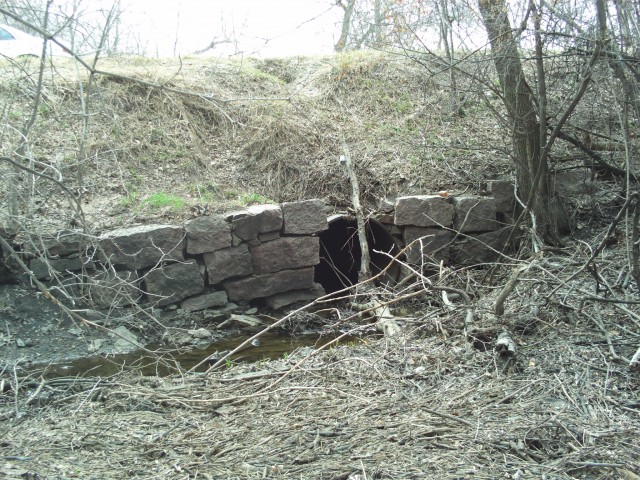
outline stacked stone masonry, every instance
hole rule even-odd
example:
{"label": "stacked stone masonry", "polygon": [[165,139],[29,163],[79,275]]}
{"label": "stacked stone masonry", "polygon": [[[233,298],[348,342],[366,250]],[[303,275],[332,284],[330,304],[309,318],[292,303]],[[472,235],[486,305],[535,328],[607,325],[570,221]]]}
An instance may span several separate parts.
{"label": "stacked stone masonry", "polygon": [[[40,241],[38,245],[21,244],[34,276],[52,286],[60,296],[100,308],[129,305],[134,303],[163,307],[175,304],[187,312],[222,306],[229,302],[243,302],[261,299],[271,308],[281,308],[293,302],[311,300],[324,294],[322,287],[314,282],[314,266],[320,262],[320,243],[318,234],[328,228],[325,204],[320,200],[305,200],[277,205],[258,205],[224,215],[208,215],[191,220],[183,227],[171,225],[151,225],[122,228],[107,232],[96,238],[87,236],[77,231],[66,231]],[[494,262],[505,248],[510,229],[504,220],[512,218],[514,205],[513,188],[506,182],[496,182],[487,189],[494,197],[424,195],[406,196],[383,200],[377,220],[386,226],[400,248],[406,247],[406,262],[424,268],[445,264],[475,265]]]}

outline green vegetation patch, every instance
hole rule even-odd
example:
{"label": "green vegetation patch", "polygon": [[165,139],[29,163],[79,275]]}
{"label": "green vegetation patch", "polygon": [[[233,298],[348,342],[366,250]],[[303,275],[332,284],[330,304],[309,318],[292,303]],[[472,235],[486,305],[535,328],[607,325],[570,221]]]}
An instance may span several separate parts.
{"label": "green vegetation patch", "polygon": [[159,208],[170,207],[174,209],[179,209],[183,207],[185,203],[184,199],[181,198],[174,195],[168,194],[162,192],[158,192],[146,198],[142,203],[143,205],[147,205],[153,208]]}

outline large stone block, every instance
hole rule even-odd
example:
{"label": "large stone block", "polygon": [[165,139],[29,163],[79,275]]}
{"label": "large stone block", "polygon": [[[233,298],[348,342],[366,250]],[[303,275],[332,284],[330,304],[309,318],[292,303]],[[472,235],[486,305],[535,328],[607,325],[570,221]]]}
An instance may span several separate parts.
{"label": "large stone block", "polygon": [[399,197],[396,199],[395,214],[395,225],[410,225],[424,227],[438,226],[451,227],[453,222],[454,210],[453,206],[449,203],[448,198],[437,195],[421,195],[417,196],[409,196]]}
{"label": "large stone block", "polygon": [[228,216],[233,224],[233,234],[241,239],[246,241],[256,239],[259,234],[281,230],[283,223],[282,208],[278,205],[255,205],[244,210],[232,213]]}
{"label": "large stone block", "polygon": [[552,179],[554,188],[557,194],[564,197],[567,197],[579,195],[589,195],[595,193],[597,189],[592,179],[592,173],[590,169],[586,168],[581,168],[581,169],[565,171],[555,174]]}
{"label": "large stone block", "polygon": [[198,254],[215,251],[225,248],[230,247],[232,243],[231,230],[231,224],[226,221],[224,216],[218,215],[210,215],[197,218],[187,223],[185,227],[187,241],[186,246],[186,252],[190,254]]}
{"label": "large stone block", "polygon": [[453,227],[455,231],[464,232],[477,232],[494,230],[497,228],[496,211],[496,207],[494,198],[471,196],[453,197],[453,202],[455,211]]}
{"label": "large stone block", "polygon": [[284,234],[302,235],[315,233],[326,230],[328,226],[324,203],[319,199],[283,203],[282,207],[284,226]]}
{"label": "large stone block", "polygon": [[215,285],[228,278],[238,276],[249,275],[253,274],[252,258],[247,245],[242,244],[236,247],[231,247],[213,252],[204,254],[204,260],[207,268],[208,280],[210,285]]}
{"label": "large stone block", "polygon": [[266,305],[274,310],[277,310],[292,304],[302,302],[310,302],[325,295],[326,293],[322,285],[316,283],[313,288],[309,289],[289,291],[271,296],[265,299]]}
{"label": "large stone block", "polygon": [[187,312],[192,312],[215,307],[226,306],[228,299],[225,291],[217,291],[190,298],[188,298],[181,303],[181,308]]}
{"label": "large stone block", "polygon": [[128,271],[118,272],[102,271],[86,277],[86,283],[83,287],[89,298],[91,304],[98,308],[104,309],[116,307],[124,307],[135,303],[140,299],[141,295],[138,284],[138,276],[136,272]]}
{"label": "large stone block", "polygon": [[25,238],[18,237],[16,240],[21,246],[23,252],[33,255],[39,252],[42,253],[46,252],[49,257],[75,255],[82,254],[90,243],[90,239],[80,230],[65,230],[54,234],[47,234],[39,235],[33,234]]}
{"label": "large stone block", "polygon": [[273,295],[291,290],[304,289],[313,287],[314,283],[314,268],[306,268],[298,270],[284,270],[279,272],[260,275],[242,279],[224,282],[224,287],[231,301],[246,301],[258,298],[268,297]]}
{"label": "large stone block", "polygon": [[99,237],[99,243],[108,261],[114,266],[132,270],[153,266],[162,261],[173,260],[183,261],[183,231],[180,227],[169,225],[149,225],[117,229],[106,233]]}
{"label": "large stone block", "polygon": [[77,272],[83,270],[94,270],[95,266],[91,259],[84,257],[74,257],[72,258],[63,258],[49,259],[37,258],[32,260],[29,264],[29,268],[34,275],[39,279],[50,278],[57,276],[63,275],[70,272]]}
{"label": "large stone block", "polygon": [[157,268],[148,272],[145,277],[145,290],[149,298],[149,302],[159,306],[166,305],[177,302],[191,296],[196,295],[203,291],[204,287],[204,280],[201,275],[199,266],[195,260],[190,260],[185,262],[173,264]]}
{"label": "large stone block", "polygon": [[487,190],[491,197],[493,197],[495,201],[496,211],[499,213],[504,213],[510,216],[514,214],[516,201],[513,181],[502,180],[489,181]]}
{"label": "large stone block", "polygon": [[[406,246],[415,241],[412,246],[406,250],[406,258],[408,263],[419,265],[426,264],[439,264],[441,261],[448,262],[449,254],[449,244],[453,236],[452,232],[448,230],[433,228],[426,228],[409,226],[404,228],[403,237]],[[422,239],[418,241],[415,240]]]}
{"label": "large stone block", "polygon": [[260,274],[315,265],[319,263],[319,237],[283,237],[251,248],[251,255],[255,273]]}
{"label": "large stone block", "polygon": [[450,254],[452,263],[460,265],[467,266],[492,263],[498,260],[501,252],[505,252],[511,250],[511,245],[506,245],[512,228],[506,227],[495,231],[468,237],[463,240],[455,242],[451,247]]}

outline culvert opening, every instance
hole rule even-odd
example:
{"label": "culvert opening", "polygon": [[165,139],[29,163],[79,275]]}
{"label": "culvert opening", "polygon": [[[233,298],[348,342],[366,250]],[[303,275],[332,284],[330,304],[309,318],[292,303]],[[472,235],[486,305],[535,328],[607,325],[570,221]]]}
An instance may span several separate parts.
{"label": "culvert opening", "polygon": [[[361,250],[358,239],[356,219],[348,216],[339,216],[329,220],[328,229],[320,233],[320,262],[315,269],[315,281],[323,286],[327,293],[332,293],[357,283],[361,262]],[[387,267],[391,262],[391,258],[385,254],[376,252],[386,252],[393,256],[397,254],[399,250],[391,235],[380,222],[371,219],[366,222],[366,231],[371,261],[371,271],[374,276]],[[400,265],[394,262],[377,284],[392,284],[397,281],[400,273]]]}

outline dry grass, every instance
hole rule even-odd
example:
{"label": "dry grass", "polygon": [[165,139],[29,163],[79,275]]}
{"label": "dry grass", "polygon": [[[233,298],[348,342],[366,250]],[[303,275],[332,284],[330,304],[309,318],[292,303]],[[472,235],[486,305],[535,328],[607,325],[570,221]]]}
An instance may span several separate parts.
{"label": "dry grass", "polygon": [[[21,392],[16,405],[21,417],[3,422],[0,471],[9,477],[21,475],[31,478],[370,478],[592,478],[636,478],[632,472],[640,472],[637,441],[638,419],[637,378],[620,365],[609,362],[598,343],[588,340],[597,334],[586,321],[549,323],[541,326],[541,334],[524,342],[516,363],[504,363],[490,351],[476,351],[454,333],[461,325],[440,323],[440,335],[424,334],[433,327],[430,321],[419,322],[399,340],[368,341],[365,345],[335,348],[310,357],[299,369],[292,366],[310,352],[302,349],[283,360],[230,368],[221,372],[160,378],[118,377],[103,379],[53,380],[46,384],[45,393],[27,407],[22,402],[34,390]],[[8,393],[3,399],[3,410],[13,408]]]}
{"label": "dry grass", "polygon": [[[469,116],[457,119],[447,113],[445,89],[419,65],[401,57],[366,52],[323,58],[227,61],[189,57],[182,61],[127,58],[102,60],[97,67],[112,75],[97,75],[90,89],[86,73],[78,70],[68,60],[60,59],[46,72],[45,95],[32,136],[31,154],[61,172],[67,182],[84,192],[87,218],[94,229],[141,221],[184,219],[195,204],[204,204],[210,210],[228,210],[240,206],[242,199],[255,194],[278,201],[321,197],[340,210],[350,204],[347,178],[336,162],[341,150],[337,140],[344,132],[358,166],[358,175],[369,206],[374,207],[381,196],[440,190],[478,189],[482,177],[510,173],[507,156],[496,157],[492,164],[477,168],[479,155],[494,152],[499,140],[488,112],[471,94]],[[10,65],[0,66],[0,87],[9,93],[3,123],[19,129],[29,111],[31,98],[24,86],[25,73]],[[160,191],[185,199],[183,211],[150,211],[140,208],[144,199]],[[17,131],[7,128],[3,132],[3,153],[9,153],[18,140]],[[89,107],[88,130],[83,138],[80,81]],[[46,209],[47,219],[55,217],[55,208]],[[476,137],[483,137],[485,146],[477,148]],[[54,193],[42,186],[43,197]],[[32,81],[36,66],[29,66]]]}

